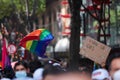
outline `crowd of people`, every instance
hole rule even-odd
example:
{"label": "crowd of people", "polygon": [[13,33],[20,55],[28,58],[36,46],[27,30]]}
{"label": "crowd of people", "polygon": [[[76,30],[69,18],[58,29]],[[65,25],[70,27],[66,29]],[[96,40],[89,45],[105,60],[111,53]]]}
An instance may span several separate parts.
{"label": "crowd of people", "polygon": [[39,61],[41,60],[35,60],[30,62],[24,61],[26,60],[18,61],[17,61],[13,67],[6,67],[3,71],[1,68],[0,77],[1,75],[1,80],[120,80],[120,50],[119,48],[115,48],[111,50],[106,61],[106,65],[103,67],[101,67],[101,66],[95,69],[93,69],[94,66],[90,60],[86,58],[80,59],[80,62],[78,68],[73,68],[66,66],[63,67],[59,62],[53,61],[51,60],[44,63],[44,65]]}

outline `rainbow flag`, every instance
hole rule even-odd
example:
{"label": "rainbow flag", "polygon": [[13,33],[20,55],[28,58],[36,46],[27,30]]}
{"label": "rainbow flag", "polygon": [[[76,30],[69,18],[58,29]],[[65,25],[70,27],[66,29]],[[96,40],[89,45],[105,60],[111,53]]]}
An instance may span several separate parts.
{"label": "rainbow flag", "polygon": [[38,55],[36,56],[44,57],[44,54],[46,50],[47,45],[51,42],[49,41],[52,41],[54,37],[53,36],[48,30],[44,29],[38,29],[34,31],[25,36],[20,42],[20,46],[24,47],[25,49],[33,53],[34,54]]}

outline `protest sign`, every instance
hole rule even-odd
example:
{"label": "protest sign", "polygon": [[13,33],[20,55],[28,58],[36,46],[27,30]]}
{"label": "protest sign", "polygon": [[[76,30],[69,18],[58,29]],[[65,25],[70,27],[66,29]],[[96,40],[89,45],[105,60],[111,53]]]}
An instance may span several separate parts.
{"label": "protest sign", "polygon": [[101,65],[104,65],[107,57],[111,49],[111,48],[101,43],[96,40],[93,39],[89,37],[85,37],[87,38],[83,41],[83,45],[80,50],[80,54],[88,58]]}

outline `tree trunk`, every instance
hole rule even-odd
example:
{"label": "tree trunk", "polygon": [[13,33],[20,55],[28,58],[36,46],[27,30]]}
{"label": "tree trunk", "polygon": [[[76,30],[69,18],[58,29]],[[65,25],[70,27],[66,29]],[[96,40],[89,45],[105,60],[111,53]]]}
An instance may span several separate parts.
{"label": "tree trunk", "polygon": [[25,0],[26,8],[26,16],[27,20],[26,18],[27,22],[27,28],[30,32],[31,30],[30,20],[29,9],[29,4],[28,0]]}
{"label": "tree trunk", "polygon": [[71,64],[69,66],[73,68],[78,67],[78,64],[80,56],[79,54],[80,50],[80,30],[81,22],[80,13],[80,9],[82,2],[82,0],[68,0],[69,2],[71,13],[71,29],[70,44],[70,60],[69,64]]}

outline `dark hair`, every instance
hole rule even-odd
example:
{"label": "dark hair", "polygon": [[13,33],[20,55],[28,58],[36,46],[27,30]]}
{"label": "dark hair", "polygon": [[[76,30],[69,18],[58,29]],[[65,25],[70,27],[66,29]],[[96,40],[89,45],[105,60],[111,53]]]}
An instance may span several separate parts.
{"label": "dark hair", "polygon": [[90,69],[92,72],[93,68],[94,62],[91,60],[87,58],[81,58],[79,61],[79,67],[86,67]]}
{"label": "dark hair", "polygon": [[[42,64],[39,60],[33,60],[35,61],[31,61],[29,64],[30,68],[30,72],[33,73],[34,73],[35,70],[44,66]],[[33,66],[33,64],[34,64],[34,65]]]}
{"label": "dark hair", "polygon": [[29,68],[27,62],[23,61],[19,61],[15,64],[14,69],[15,70],[17,66],[21,65],[25,67],[27,70]]}
{"label": "dark hair", "polygon": [[56,65],[58,66],[54,66],[51,64],[47,64],[44,69],[43,74],[43,79],[48,75],[57,75],[61,74],[65,72],[65,68],[64,70],[61,66]]}
{"label": "dark hair", "polygon": [[106,63],[105,68],[109,71],[111,67],[111,62],[115,59],[120,58],[120,48],[112,48],[106,60]]}
{"label": "dark hair", "polygon": [[80,66],[77,68],[72,67],[74,68],[68,68],[66,72],[69,73],[79,73],[80,74],[85,73],[87,75],[91,76],[92,72],[92,69],[90,67],[86,66]]}
{"label": "dark hair", "polygon": [[11,66],[7,66],[7,68],[6,66],[2,72],[2,77],[6,78],[10,78],[10,79],[14,78],[15,74]]}
{"label": "dark hair", "polygon": [[80,58],[78,63],[77,66],[73,66],[75,67],[68,65],[67,70],[68,73],[71,72],[83,73],[83,72],[88,74],[91,75],[92,74],[94,62],[91,60],[87,58]]}

